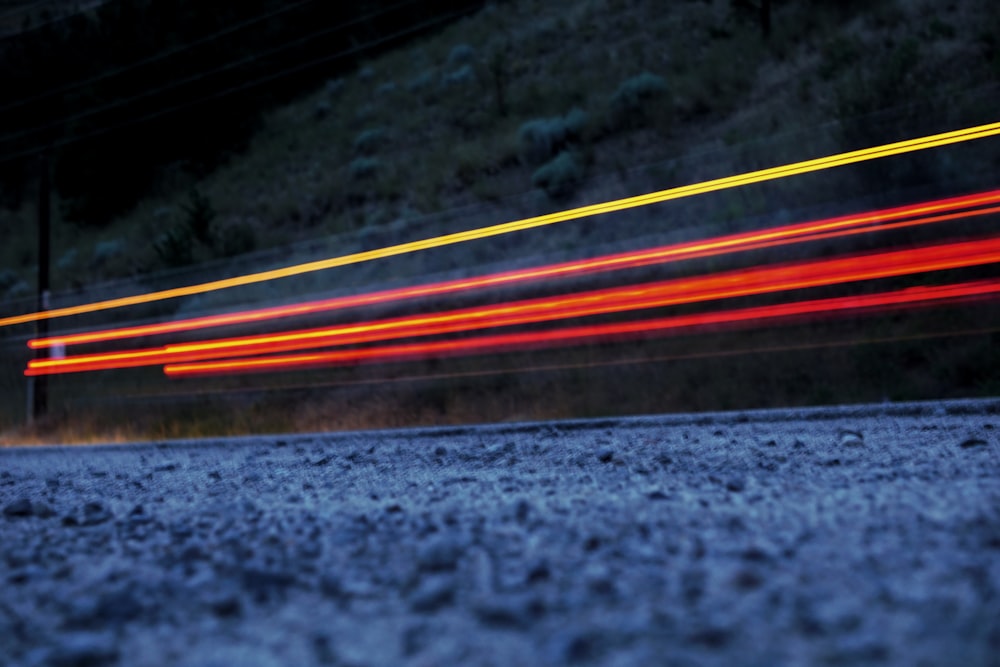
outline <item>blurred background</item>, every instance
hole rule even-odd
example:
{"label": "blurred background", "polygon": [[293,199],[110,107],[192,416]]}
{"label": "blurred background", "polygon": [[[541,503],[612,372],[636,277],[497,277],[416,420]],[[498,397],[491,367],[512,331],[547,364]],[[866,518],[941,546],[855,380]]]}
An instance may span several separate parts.
{"label": "blurred background", "polygon": [[[590,209],[556,223],[386,256],[249,284],[43,320],[11,321],[15,316],[151,293],[372,251],[770,168],[1000,121],[1000,14],[991,0],[922,1],[698,0],[669,3],[617,0],[379,2],[134,0],[6,2],[0,3],[0,319],[0,442],[82,442],[431,425],[986,396],[1000,392],[996,259],[985,249],[998,220],[987,199],[937,205],[939,216],[914,205],[991,192],[1000,187],[1000,137],[988,136],[602,212]],[[24,376],[35,354],[74,355],[131,352],[188,342],[425,318],[507,304],[517,313],[533,299],[549,318],[506,323],[495,309],[465,330],[401,331],[400,336],[321,349],[363,352],[256,372],[164,373],[164,364]],[[222,326],[144,332],[57,348],[29,349],[29,339],[168,323],[382,293],[366,303]],[[399,290],[652,249],[686,248],[657,262],[397,298]],[[863,234],[812,236],[698,255],[697,244],[870,212]],[[765,285],[745,292],[614,308],[608,290],[655,285],[669,297],[713,276],[730,286]],[[605,312],[560,311],[562,299],[583,294]],[[894,273],[883,270],[906,256],[930,258]],[[959,246],[977,258],[934,263]],[[598,327],[573,339],[558,333],[576,327]],[[835,272],[801,283],[820,266]],[[681,317],[687,324],[667,329],[662,320]],[[951,285],[951,296],[920,296]],[[479,338],[522,334],[521,342]],[[799,313],[775,307],[811,303]]]}

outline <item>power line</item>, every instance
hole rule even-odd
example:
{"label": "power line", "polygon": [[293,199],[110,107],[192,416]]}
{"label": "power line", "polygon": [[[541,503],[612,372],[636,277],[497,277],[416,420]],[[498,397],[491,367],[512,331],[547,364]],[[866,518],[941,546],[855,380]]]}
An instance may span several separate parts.
{"label": "power line", "polygon": [[284,6],[280,9],[257,16],[196,40],[140,60],[125,66],[107,71],[87,79],[75,82],[23,99],[8,103],[0,107],[0,113],[43,99],[59,94],[65,93],[118,75],[164,59],[232,33],[259,22],[293,10],[317,0],[302,0],[295,3]]}
{"label": "power line", "polygon": [[[321,57],[239,85],[231,87],[197,99],[188,101],[147,114],[143,116],[100,128],[84,134],[70,137],[0,157],[0,163],[6,162],[35,154],[46,148],[58,148],[108,133],[115,130],[143,123],[171,113],[234,93],[243,91],[288,75],[302,71],[321,64],[349,56],[451,20],[465,14],[467,10],[459,10],[424,21],[405,29],[366,43],[356,45],[336,53]],[[4,140],[9,141],[20,136],[36,131],[37,129]],[[415,3],[419,0],[409,0],[399,5]],[[373,17],[370,15],[352,22],[353,23]],[[148,96],[148,92],[131,99]],[[197,77],[210,76],[214,71]]]}
{"label": "power line", "polygon": [[[8,143],[33,134],[87,118],[114,109],[124,107],[141,99],[148,98],[183,85],[204,79],[219,73],[237,68],[271,56],[314,39],[378,17],[408,5],[416,4],[419,0],[405,0],[388,8],[359,17],[343,23],[314,32],[264,52],[243,58],[226,64],[214,69],[189,76],[121,100],[117,100],[70,116],[25,130],[0,136],[0,143]],[[269,80],[304,69],[306,67],[293,67],[268,77],[223,91],[226,94],[251,87],[259,82]],[[305,65],[310,66],[350,54],[367,45],[360,46],[328,57],[321,58]],[[445,19],[460,15],[460,11],[445,15]],[[221,94],[214,94],[201,100],[218,98]],[[428,22],[432,25],[442,19],[439,17]],[[376,40],[366,46],[375,45],[385,40]],[[167,110],[189,106],[187,103]],[[156,113],[144,118],[151,118],[162,114]],[[0,162],[7,161],[3,157]]]}
{"label": "power line", "polygon": [[[112,0],[93,0],[89,5],[74,12],[56,17],[37,25],[31,26],[26,29],[13,32],[4,35],[0,35],[0,41],[4,41],[16,38],[27,33],[36,31],[46,27],[66,20],[86,13],[94,9],[109,3]],[[35,7],[45,4],[49,4],[52,0],[41,0],[27,7],[16,8],[9,10],[9,13],[16,13],[21,10],[30,10]],[[7,15],[3,14],[0,19]]]}

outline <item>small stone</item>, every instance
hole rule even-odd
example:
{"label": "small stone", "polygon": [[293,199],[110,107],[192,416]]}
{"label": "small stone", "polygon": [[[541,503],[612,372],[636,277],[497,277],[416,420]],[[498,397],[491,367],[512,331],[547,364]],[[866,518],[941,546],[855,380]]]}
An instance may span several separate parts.
{"label": "small stone", "polygon": [[410,606],[413,611],[424,613],[432,612],[452,603],[455,596],[456,587],[453,577],[449,576],[438,575],[424,578],[410,597]]}
{"label": "small stone", "polygon": [[10,503],[4,508],[3,512],[5,516],[15,518],[23,518],[33,516],[33,505],[30,499],[26,498],[21,498]]}
{"label": "small stone", "polygon": [[443,535],[430,538],[418,547],[416,560],[421,569],[430,571],[451,570],[455,568],[465,549],[463,544],[457,539]]}
{"label": "small stone", "polygon": [[610,447],[604,446],[597,449],[597,457],[600,462],[604,463],[608,463],[612,461],[614,457],[614,450]]}
{"label": "small stone", "polygon": [[667,494],[660,490],[654,490],[646,494],[648,499],[655,501],[667,500],[668,498]]}
{"label": "small stone", "polygon": [[526,521],[532,510],[532,506],[530,502],[523,498],[520,498],[515,505],[515,517],[518,522],[522,523]]}
{"label": "small stone", "polygon": [[242,607],[239,597],[233,593],[229,593],[211,599],[208,603],[209,607],[215,615],[223,618],[236,617],[241,613]]}
{"label": "small stone", "polygon": [[742,492],[745,488],[745,480],[741,477],[730,477],[726,482],[725,486],[728,491],[733,492]]}
{"label": "small stone", "polygon": [[852,447],[858,447],[864,445],[863,435],[860,432],[847,429],[840,429],[838,432],[838,441],[841,446]]}
{"label": "small stone", "polygon": [[97,525],[108,521],[113,518],[112,512],[99,502],[87,502],[83,508],[83,517],[79,524],[86,526]]}
{"label": "small stone", "polygon": [[289,572],[265,570],[254,568],[248,568],[243,571],[243,583],[245,588],[254,595],[257,600],[262,601],[270,599],[273,594],[280,593],[290,586],[295,583],[295,576]]}
{"label": "small stone", "polygon": [[988,442],[983,439],[975,437],[971,437],[962,441],[959,446],[964,449],[987,446]]}
{"label": "small stone", "polygon": [[77,632],[68,635],[64,635],[60,645],[54,648],[48,659],[47,664],[53,667],[100,667],[113,664],[118,661],[119,653],[113,636],[107,633]]}
{"label": "small stone", "polygon": [[523,629],[530,627],[534,621],[544,613],[544,604],[534,596],[515,595],[493,596],[474,605],[474,612],[482,624],[495,627]]}

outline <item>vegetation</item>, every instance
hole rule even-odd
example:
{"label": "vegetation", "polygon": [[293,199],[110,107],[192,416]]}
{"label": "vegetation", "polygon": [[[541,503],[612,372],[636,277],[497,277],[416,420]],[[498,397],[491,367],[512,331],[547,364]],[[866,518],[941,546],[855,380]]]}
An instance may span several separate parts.
{"label": "vegetation", "polygon": [[[993,120],[1000,69],[1000,21],[991,0],[941,4],[918,0],[768,2],[694,1],[662,5],[631,0],[513,0],[487,3],[480,11],[390,50],[355,54],[335,66],[246,95],[225,96],[194,112],[171,115],[169,122],[200,129],[179,135],[149,123],[57,155],[53,287],[63,292],[108,279],[143,279],[154,272],[309,241],[336,253],[486,224],[927,133]],[[879,202],[880,193],[974,188],[995,159],[969,148],[736,191],[685,203],[667,212],[634,212],[612,225],[582,221],[531,248],[539,253],[584,242],[594,248],[652,236],[704,234],[798,216],[842,201]],[[0,232],[10,241],[0,248],[0,301],[28,294],[34,281],[34,164],[9,168]],[[137,38],[122,47],[126,58],[173,47],[236,21],[230,3],[166,3],[202,16],[188,28],[176,16],[165,23],[100,13],[86,18],[90,36],[97,27],[116,35],[130,19]],[[526,252],[497,239],[486,252],[473,248],[461,259],[424,256],[393,267],[398,278]],[[61,104],[87,107],[177,76],[177,70],[124,77],[118,89],[96,84]],[[99,49],[92,60],[32,85],[64,83],[121,65]],[[261,46],[245,36],[219,45],[219,63]],[[265,37],[278,43],[317,19],[303,14]],[[149,169],[127,169],[129,145],[149,151]],[[237,3],[247,18],[283,4]],[[32,95],[26,76],[10,94],[11,100]],[[83,121],[82,132],[116,120],[104,115]],[[233,79],[254,79],[262,70],[237,68]],[[359,269],[350,278],[363,285],[377,273]],[[300,256],[296,245],[277,254],[287,263]],[[372,27],[372,39],[391,32],[394,25]],[[153,11],[161,2],[136,2],[129,6]],[[68,50],[77,37],[52,36]],[[182,93],[196,99],[206,91],[193,86]],[[686,408],[710,405],[700,400],[676,404]],[[266,72],[281,68],[281,63],[258,63]],[[177,24],[175,32],[153,29]]]}

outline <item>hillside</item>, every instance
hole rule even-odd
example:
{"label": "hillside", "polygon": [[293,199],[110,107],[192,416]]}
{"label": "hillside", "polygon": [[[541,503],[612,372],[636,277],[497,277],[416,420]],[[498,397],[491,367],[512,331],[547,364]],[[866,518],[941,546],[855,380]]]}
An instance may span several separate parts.
{"label": "hillside", "polygon": [[[477,207],[477,218],[500,222],[519,210],[568,205],[668,186],[696,175],[654,173],[668,161],[703,154],[698,170],[725,176],[740,156],[755,152],[750,161],[776,164],[775,147],[794,159],[811,156],[802,138],[827,133],[841,150],[990,119],[1000,65],[999,20],[988,0],[942,3],[888,0],[871,3],[775,3],[770,38],[762,37],[755,11],[727,1],[675,3],[667,11],[651,3],[592,0],[588,2],[499,2],[429,38],[378,59],[266,118],[250,146],[211,174],[190,173],[183,161],[166,167],[155,192],[131,212],[99,230],[57,223],[53,251],[56,290],[348,231],[352,232],[468,206]],[[211,247],[188,237],[189,251],[157,252],[153,240],[188,219],[194,188],[215,214],[211,224],[220,240]],[[27,281],[19,285],[8,275],[10,297],[24,293],[35,257],[32,235],[17,234],[3,252],[3,265]],[[8,231],[32,228],[33,203],[3,215]]]}
{"label": "hillside", "polygon": [[[249,143],[207,174],[182,161],[164,166],[153,191],[130,212],[99,227],[62,221],[58,199],[53,240],[54,303],[61,305],[185,284],[387,245],[997,120],[1000,18],[988,0],[942,3],[908,1],[773,3],[769,34],[764,34],[756,5],[725,0],[678,2],[668,7],[625,0],[496,2],[434,34],[362,64],[357,70],[267,114]],[[257,400],[252,379],[218,383],[210,391],[245,392],[235,406],[192,397],[190,385],[163,386],[162,372],[59,379],[58,390],[73,401],[161,392],[194,400],[179,413],[148,427],[159,436],[343,428],[846,402],[992,395],[996,392],[992,309],[970,307],[880,320],[690,338],[675,342],[463,361],[341,370],[322,377],[337,388],[317,399],[308,393],[316,377],[282,377],[281,386],[302,389]],[[377,288],[523,266],[888,206],[994,187],[1000,156],[991,140],[749,187],[554,227],[541,235],[508,237],[179,301],[130,315],[139,319],[161,319]],[[0,215],[7,242],[0,250],[0,290],[7,290],[8,310],[32,309],[34,205]],[[20,397],[24,350],[10,356],[6,390]],[[134,406],[113,404],[103,428],[121,432],[121,414],[136,420]],[[732,269],[787,256],[781,249],[725,264]],[[819,249],[819,255],[866,247],[864,239]],[[906,245],[922,238],[916,230],[896,239]],[[708,259],[697,270],[717,271],[723,265]],[[787,351],[739,357],[748,350]],[[697,269],[668,267],[659,275]]]}

